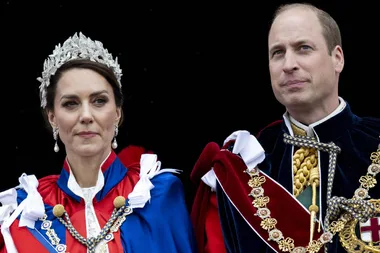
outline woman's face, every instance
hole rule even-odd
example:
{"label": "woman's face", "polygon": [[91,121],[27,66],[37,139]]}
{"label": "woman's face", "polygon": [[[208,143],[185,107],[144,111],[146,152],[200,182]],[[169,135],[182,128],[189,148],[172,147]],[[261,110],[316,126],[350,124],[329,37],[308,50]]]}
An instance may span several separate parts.
{"label": "woman's face", "polygon": [[59,137],[65,146],[67,155],[81,156],[85,157],[97,155],[104,156],[108,155],[111,149],[111,143],[115,133],[115,127],[119,122],[121,114],[121,108],[116,107],[114,94],[111,86],[104,77],[93,70],[74,68],[64,72],[57,84],[54,102],[54,111],[48,112],[49,121],[53,128],[58,127]]}

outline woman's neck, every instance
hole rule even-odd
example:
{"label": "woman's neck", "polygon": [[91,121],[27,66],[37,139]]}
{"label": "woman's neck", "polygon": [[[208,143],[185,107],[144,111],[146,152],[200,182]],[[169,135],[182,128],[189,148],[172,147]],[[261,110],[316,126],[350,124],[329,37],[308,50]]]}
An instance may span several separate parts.
{"label": "woman's neck", "polygon": [[66,158],[72,172],[79,186],[83,188],[92,187],[96,185],[98,177],[99,170],[102,164],[109,155],[111,151],[107,151],[107,153],[103,153],[98,155],[87,157],[80,156],[68,153]]}

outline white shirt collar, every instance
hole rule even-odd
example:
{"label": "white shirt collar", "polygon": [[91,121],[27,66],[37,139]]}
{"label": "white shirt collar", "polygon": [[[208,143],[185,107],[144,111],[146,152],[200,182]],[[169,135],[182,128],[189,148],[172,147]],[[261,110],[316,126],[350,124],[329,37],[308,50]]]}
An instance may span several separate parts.
{"label": "white shirt collar", "polygon": [[[72,171],[69,163],[67,162],[68,165],[70,170],[68,182],[68,187],[72,192],[78,196],[79,196],[84,199],[83,191],[82,189],[77,182]],[[111,153],[110,151],[110,153],[104,160],[101,164],[98,171],[98,177],[97,182],[95,186],[95,190],[91,192],[93,193],[92,196],[89,196],[91,200],[92,200],[99,191],[103,188],[104,184],[104,176],[102,171],[101,168],[104,163],[108,158]]]}

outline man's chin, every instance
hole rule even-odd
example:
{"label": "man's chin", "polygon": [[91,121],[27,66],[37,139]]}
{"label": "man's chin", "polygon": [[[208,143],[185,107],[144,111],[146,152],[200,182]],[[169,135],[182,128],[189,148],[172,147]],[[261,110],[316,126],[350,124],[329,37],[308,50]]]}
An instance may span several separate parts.
{"label": "man's chin", "polygon": [[282,104],[286,107],[299,107],[306,106],[312,102],[311,98],[304,93],[293,93],[283,97],[283,102]]}

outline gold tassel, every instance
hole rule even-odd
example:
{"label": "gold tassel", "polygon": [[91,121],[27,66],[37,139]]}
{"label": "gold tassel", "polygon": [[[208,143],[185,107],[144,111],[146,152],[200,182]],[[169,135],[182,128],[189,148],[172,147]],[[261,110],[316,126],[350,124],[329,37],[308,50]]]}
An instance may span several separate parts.
{"label": "gold tassel", "polygon": [[309,183],[312,187],[312,203],[309,207],[309,211],[311,212],[310,221],[310,242],[312,242],[314,233],[315,227],[316,216],[319,210],[317,203],[317,188],[319,185],[320,180],[319,179],[319,171],[317,167],[315,167],[311,169],[310,174],[310,178]]}
{"label": "gold tassel", "polygon": [[[317,188],[320,183],[320,178],[318,164],[318,151],[313,148],[302,147],[295,151],[293,158],[293,162],[294,184],[294,194],[297,198],[301,192],[309,185],[312,187],[312,203],[309,207],[310,215],[310,241],[312,243],[315,229],[315,224],[318,211],[319,213],[319,208],[317,204]],[[307,136],[306,131],[292,124],[292,128],[295,135]],[[317,230],[320,231],[320,222]]]}

